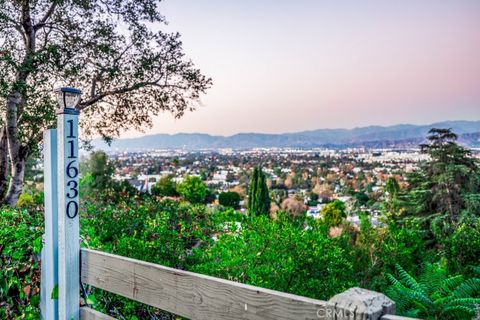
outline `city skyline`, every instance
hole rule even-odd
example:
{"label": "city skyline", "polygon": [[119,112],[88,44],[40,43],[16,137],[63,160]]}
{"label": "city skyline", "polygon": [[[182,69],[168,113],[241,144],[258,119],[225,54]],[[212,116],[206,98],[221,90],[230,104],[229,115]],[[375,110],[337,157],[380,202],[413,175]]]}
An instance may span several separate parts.
{"label": "city skyline", "polygon": [[[213,86],[202,98],[202,106],[177,121],[167,113],[155,119],[153,128],[145,130],[147,134],[162,133],[197,132],[221,135],[230,135],[241,132],[281,133],[324,128],[349,128],[372,125],[392,125],[401,123],[424,124],[447,120],[480,120],[480,42],[480,3],[476,1],[410,1],[399,3],[368,1],[360,3],[349,1],[340,3],[309,1],[244,1],[240,3],[217,1],[170,0],[162,2],[159,9],[169,22],[168,26],[153,26],[169,31],[178,31],[182,36],[186,55],[208,76],[213,78]],[[120,137],[131,137],[144,135],[138,132],[127,132]]]}

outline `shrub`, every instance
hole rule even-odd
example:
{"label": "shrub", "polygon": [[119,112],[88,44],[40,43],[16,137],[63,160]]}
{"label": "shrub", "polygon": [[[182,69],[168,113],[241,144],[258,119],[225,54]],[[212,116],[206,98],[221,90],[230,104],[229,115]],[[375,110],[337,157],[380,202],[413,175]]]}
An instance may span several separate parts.
{"label": "shrub", "polygon": [[39,286],[40,282],[39,255],[41,250],[43,227],[43,217],[41,213],[18,209],[0,208],[0,319],[39,319]]}
{"label": "shrub", "polygon": [[219,196],[219,204],[227,207],[231,207],[235,209],[239,209],[239,204],[241,199],[239,194],[235,192],[221,192]]}
{"label": "shrub", "polygon": [[240,228],[236,227],[221,235],[214,245],[201,251],[195,252],[198,257],[198,263],[190,267],[192,271],[253,285],[320,299],[326,299],[356,284],[353,278],[351,253],[348,249],[348,241],[347,237],[330,238],[323,229],[312,224],[309,228],[304,229],[304,216],[300,221],[285,214],[279,214],[277,220],[273,220],[265,216],[255,216],[245,220]]}
{"label": "shrub", "polygon": [[444,245],[445,257],[447,258],[450,268],[455,271],[463,273],[468,273],[471,268],[472,264],[480,262],[480,218],[476,218],[464,222],[457,226],[450,237],[441,239],[438,240]]}
{"label": "shrub", "polygon": [[461,275],[448,275],[445,267],[439,264],[427,264],[423,273],[417,280],[404,270],[401,266],[397,265],[398,279],[389,273],[388,277],[392,285],[386,293],[396,302],[397,312],[402,315],[413,317],[420,317],[423,319],[472,319],[476,316],[478,306],[480,303],[480,278],[474,278],[466,279]]}
{"label": "shrub", "polygon": [[17,203],[17,206],[22,208],[26,208],[35,206],[35,202],[33,196],[30,194],[25,192],[21,194]]}
{"label": "shrub", "polygon": [[359,232],[352,234],[355,238],[354,246],[355,258],[353,262],[356,273],[356,277],[362,287],[377,291],[384,291],[389,285],[386,274],[395,272],[396,264],[401,264],[407,271],[412,272],[417,270],[419,264],[430,260],[434,254],[427,250],[422,237],[421,227],[414,221],[406,221],[401,224],[391,220],[386,221],[384,227],[372,227],[369,216],[365,214],[360,215],[361,223]]}

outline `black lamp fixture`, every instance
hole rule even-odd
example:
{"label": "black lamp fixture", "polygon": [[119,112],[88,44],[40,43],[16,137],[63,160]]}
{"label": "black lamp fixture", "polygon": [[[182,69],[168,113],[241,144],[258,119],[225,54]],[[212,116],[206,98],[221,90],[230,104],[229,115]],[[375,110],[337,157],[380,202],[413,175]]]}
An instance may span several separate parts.
{"label": "black lamp fixture", "polygon": [[81,95],[81,90],[75,88],[69,87],[62,87],[55,90],[55,91],[57,95],[57,100],[62,111],[65,110],[65,111],[70,110],[75,110],[77,106],[80,101]]}

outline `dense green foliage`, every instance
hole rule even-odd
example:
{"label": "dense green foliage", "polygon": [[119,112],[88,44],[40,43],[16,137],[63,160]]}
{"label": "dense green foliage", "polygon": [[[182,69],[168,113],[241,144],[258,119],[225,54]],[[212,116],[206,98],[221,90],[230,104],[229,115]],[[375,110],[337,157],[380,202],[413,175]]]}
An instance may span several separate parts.
{"label": "dense green foliage", "polygon": [[336,200],[330,203],[329,203],[322,209],[321,214],[322,217],[325,223],[328,227],[338,226],[342,223],[343,219],[347,217],[345,206],[343,202],[339,200]]}
{"label": "dense green foliage", "polygon": [[219,194],[219,204],[227,207],[231,207],[235,209],[239,209],[240,205],[241,198],[239,194],[236,192],[223,192]]}
{"label": "dense green foliage", "polygon": [[165,197],[173,197],[178,196],[178,194],[176,188],[176,184],[173,179],[172,176],[168,175],[170,176],[162,177],[151,189],[151,194],[156,196]]}
{"label": "dense green foliage", "polygon": [[254,167],[250,182],[248,194],[248,203],[249,213],[252,215],[269,215],[270,211],[270,201],[271,203],[268,187],[267,187],[265,175],[260,167]]}
{"label": "dense green foliage", "polygon": [[395,300],[398,311],[403,314],[412,317],[426,319],[473,319],[477,314],[480,301],[480,278],[471,278],[467,280],[461,275],[448,275],[445,267],[439,264],[427,264],[424,271],[417,280],[413,277],[401,267],[397,264],[398,279],[391,275],[387,275],[392,284],[388,291],[389,295]]}
{"label": "dense green foliage", "polygon": [[113,164],[109,161],[108,156],[105,152],[101,151],[95,151],[90,154],[89,159],[81,164],[80,170],[82,175],[87,182],[84,186],[89,188],[83,188],[85,193],[98,192],[110,188],[112,184],[111,177],[114,172],[114,168]]}
{"label": "dense green foliage", "polygon": [[257,216],[241,220],[241,225],[237,226],[230,222],[228,232],[220,236],[219,240],[212,246],[204,250],[197,252],[198,262],[190,268],[194,271],[254,285],[321,299],[326,299],[356,284],[353,272],[352,249],[348,244],[348,237],[330,238],[325,227],[310,221],[308,230],[304,229],[303,219],[293,219],[283,213],[276,221],[272,221],[269,217]]}
{"label": "dense green foliage", "polygon": [[[375,226],[367,212],[360,212],[360,226],[354,226],[345,220],[347,207],[340,201],[333,201],[324,206],[319,219],[307,218],[304,212],[296,214],[279,211],[272,217],[258,213],[246,215],[235,210],[238,198],[232,192],[220,193],[219,198],[220,206],[204,205],[208,189],[199,177],[187,177],[176,187],[171,178],[162,179],[153,195],[139,193],[127,183],[119,183],[112,180],[108,164],[103,157],[94,157],[97,166],[88,165],[81,180],[81,245],[159,264],[319,299],[326,299],[353,286],[358,286],[386,293],[397,302],[399,313],[432,319],[468,319],[473,317],[479,298],[480,217],[478,211],[478,192],[456,180],[438,180],[437,174],[428,175],[432,167],[446,169],[438,174],[455,175],[457,169],[463,172],[465,163],[472,167],[468,177],[460,176],[469,184],[475,184],[478,178],[478,164],[456,145],[447,144],[452,156],[433,156],[413,176],[408,187],[404,188],[393,178],[388,180],[385,187],[387,193],[382,204],[384,212]],[[0,319],[33,318],[38,314],[38,255],[42,230],[41,195],[32,190],[22,196],[24,210],[0,209],[0,234],[0,308]],[[97,309],[121,319],[143,319],[172,318],[169,314],[128,300],[103,291],[87,287],[87,302]],[[248,198],[257,209],[263,184],[268,193],[261,169],[255,168]],[[459,192],[443,205],[434,204],[436,191],[443,195],[453,188]],[[420,199],[432,203],[426,207],[413,209]],[[160,198],[172,194],[174,189],[182,198]],[[454,161],[448,171],[442,161]],[[100,168],[95,176],[91,168]],[[363,210],[360,205],[352,210]]]}
{"label": "dense green foliage", "polygon": [[205,200],[207,193],[207,189],[201,178],[194,176],[186,176],[176,187],[177,193],[181,195],[184,199],[192,203],[201,203]]}
{"label": "dense green foliage", "polygon": [[41,245],[43,230],[43,218],[42,214],[33,210],[30,212],[22,209],[14,210],[6,208],[0,208],[0,319],[13,319],[20,316],[25,319],[39,319],[39,281],[40,275],[39,268],[39,264]]}

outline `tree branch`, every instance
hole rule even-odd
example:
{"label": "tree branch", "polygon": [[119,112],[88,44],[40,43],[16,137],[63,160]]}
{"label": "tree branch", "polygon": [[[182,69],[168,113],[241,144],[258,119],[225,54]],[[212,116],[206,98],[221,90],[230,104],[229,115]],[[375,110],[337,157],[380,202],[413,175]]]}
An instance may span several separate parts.
{"label": "tree branch", "polygon": [[36,30],[37,30],[44,26],[47,20],[48,20],[55,10],[57,6],[57,2],[55,1],[54,1],[49,8],[45,14],[39,22],[33,27],[35,31]]}
{"label": "tree branch", "polygon": [[85,101],[82,101],[79,105],[79,110],[83,110],[88,107],[100,101],[106,97],[131,92],[147,86],[153,86],[161,88],[167,88],[187,89],[183,87],[176,85],[160,85],[157,83],[161,80],[159,78],[158,80],[149,82],[140,82],[131,86],[127,86],[122,88],[118,88],[106,91],[98,94]]}

